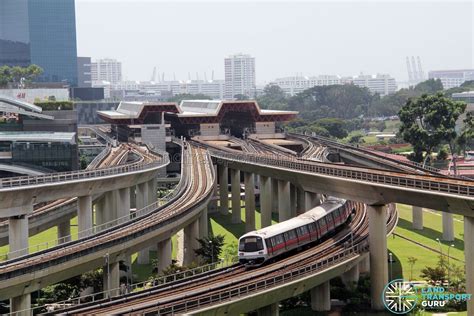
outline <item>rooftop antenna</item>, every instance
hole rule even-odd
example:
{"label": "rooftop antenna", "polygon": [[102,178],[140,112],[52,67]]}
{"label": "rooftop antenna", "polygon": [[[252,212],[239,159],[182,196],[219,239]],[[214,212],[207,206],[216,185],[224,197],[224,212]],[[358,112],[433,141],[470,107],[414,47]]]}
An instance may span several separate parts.
{"label": "rooftop antenna", "polygon": [[407,55],[406,59],[406,63],[408,74],[409,82],[410,84],[413,83],[414,80],[413,75],[410,64],[409,58]]}
{"label": "rooftop antenna", "polygon": [[214,81],[214,70],[212,70],[211,80]]}
{"label": "rooftop antenna", "polygon": [[165,74],[163,71],[162,76],[162,82],[166,81],[165,80]]}

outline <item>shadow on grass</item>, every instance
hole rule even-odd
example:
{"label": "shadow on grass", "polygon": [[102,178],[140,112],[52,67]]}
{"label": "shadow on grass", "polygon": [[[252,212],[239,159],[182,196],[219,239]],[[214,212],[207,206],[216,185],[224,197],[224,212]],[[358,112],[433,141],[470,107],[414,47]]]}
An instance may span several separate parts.
{"label": "shadow on grass", "polygon": [[[402,218],[399,218],[398,225],[398,227],[411,231],[428,238],[434,240],[436,243],[436,238],[440,239],[442,244],[449,246],[449,245],[454,244],[454,248],[455,248],[462,251],[464,250],[464,241],[456,237],[454,242],[444,241],[442,239],[442,233],[438,231],[428,227],[424,227],[423,230],[413,230],[412,222]],[[409,236],[404,236],[407,237]]]}
{"label": "shadow on grass", "polygon": [[[223,227],[235,237],[238,239],[239,238],[244,234],[245,234],[245,223],[243,220],[240,224],[235,224],[231,223],[232,217],[231,213],[224,215],[218,213],[214,213],[209,215],[209,217],[215,221],[220,225]],[[211,224],[210,227],[210,233],[214,234],[215,235]]]}

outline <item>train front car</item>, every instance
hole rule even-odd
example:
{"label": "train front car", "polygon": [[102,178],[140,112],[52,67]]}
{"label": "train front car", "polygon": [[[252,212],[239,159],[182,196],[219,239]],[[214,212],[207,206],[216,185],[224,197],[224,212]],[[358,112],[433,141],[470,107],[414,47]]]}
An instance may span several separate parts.
{"label": "train front car", "polygon": [[259,266],[267,260],[268,255],[265,243],[263,238],[255,231],[246,234],[242,236],[239,240],[239,249],[238,253],[239,263],[243,264],[247,266]]}

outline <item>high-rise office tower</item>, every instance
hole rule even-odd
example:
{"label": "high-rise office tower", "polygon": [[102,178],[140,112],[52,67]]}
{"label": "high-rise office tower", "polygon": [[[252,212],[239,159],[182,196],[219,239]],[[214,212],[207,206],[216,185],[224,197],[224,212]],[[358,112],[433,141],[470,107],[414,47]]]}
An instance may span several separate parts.
{"label": "high-rise office tower", "polygon": [[244,95],[253,98],[255,97],[256,89],[255,62],[255,58],[247,54],[236,54],[225,58],[225,99],[233,99],[237,95]]}
{"label": "high-rise office tower", "polygon": [[0,0],[0,65],[19,66],[27,66],[34,63],[45,70],[38,81],[51,82],[62,82],[75,86],[77,82],[77,56],[75,14],[75,0]]}

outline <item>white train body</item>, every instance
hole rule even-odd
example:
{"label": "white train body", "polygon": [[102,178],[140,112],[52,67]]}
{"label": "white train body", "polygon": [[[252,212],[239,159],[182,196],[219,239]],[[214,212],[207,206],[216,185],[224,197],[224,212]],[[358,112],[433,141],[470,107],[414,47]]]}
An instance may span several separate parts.
{"label": "white train body", "polygon": [[354,208],[354,202],[341,199],[330,198],[320,205],[292,219],[255,231],[250,232],[240,237],[238,255],[240,263],[250,266],[255,265],[259,265],[271,259],[284,253],[313,242],[317,242],[334,231],[348,220]]}

